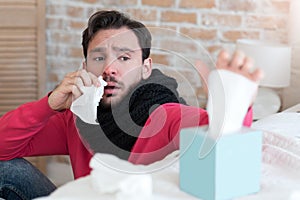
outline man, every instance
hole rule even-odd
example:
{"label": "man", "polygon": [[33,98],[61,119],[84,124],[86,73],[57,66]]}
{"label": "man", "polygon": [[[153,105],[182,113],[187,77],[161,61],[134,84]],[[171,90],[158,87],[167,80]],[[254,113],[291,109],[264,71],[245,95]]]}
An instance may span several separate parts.
{"label": "man", "polygon": [[[151,45],[151,35],[144,25],[127,17],[116,11],[100,11],[91,16],[87,27],[83,33],[82,42],[84,56],[83,69],[67,74],[59,85],[45,97],[37,101],[24,104],[0,118],[0,187],[0,197],[7,199],[29,199],[50,194],[56,187],[36,169],[22,158],[26,156],[53,155],[70,155],[71,162],[75,178],[90,174],[89,162],[92,156],[93,152],[86,143],[87,140],[82,141],[79,132],[86,130],[81,127],[86,125],[69,110],[73,101],[82,95],[81,86],[101,86],[98,77],[102,75],[107,84],[104,89],[104,94],[99,105],[97,117],[99,132],[96,137],[101,143],[91,149],[104,153],[110,153],[134,163],[140,163],[147,164],[165,157],[164,156],[178,148],[178,132],[180,128],[208,124],[208,118],[205,110],[185,105],[185,101],[178,95],[176,81],[157,70],[152,70],[152,61],[149,57]],[[252,64],[250,60],[241,53],[235,53],[232,59],[225,51],[218,56],[217,66],[240,74],[254,81],[260,81],[260,70],[252,73],[248,71]],[[245,119],[244,125],[251,125],[251,112],[250,110]],[[140,134],[147,137],[139,138]]]}

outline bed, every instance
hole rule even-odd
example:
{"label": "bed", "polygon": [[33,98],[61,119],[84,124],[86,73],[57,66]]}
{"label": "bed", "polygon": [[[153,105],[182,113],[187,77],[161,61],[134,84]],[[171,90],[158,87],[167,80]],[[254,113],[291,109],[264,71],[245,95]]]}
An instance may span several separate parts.
{"label": "bed", "polygon": [[[262,155],[261,188],[258,193],[237,198],[243,200],[288,199],[293,200],[300,199],[300,113],[295,112],[282,112],[266,117],[255,122],[252,127],[255,129],[263,130],[263,140]],[[178,151],[169,155],[166,159],[172,158],[176,161],[171,165],[164,169],[151,174],[153,191],[151,196],[147,199],[164,200],[179,200],[183,199],[188,200],[198,199],[180,190],[179,185],[179,162],[175,159],[179,156]],[[98,191],[94,186],[94,177],[90,175],[70,182],[60,187],[48,197],[40,198],[40,200],[89,199],[104,199],[108,200],[113,199],[126,199],[119,195],[115,192],[111,193],[105,193]],[[119,159],[110,155],[108,159]],[[106,159],[108,155],[99,155]],[[136,200],[141,197],[135,196]]]}

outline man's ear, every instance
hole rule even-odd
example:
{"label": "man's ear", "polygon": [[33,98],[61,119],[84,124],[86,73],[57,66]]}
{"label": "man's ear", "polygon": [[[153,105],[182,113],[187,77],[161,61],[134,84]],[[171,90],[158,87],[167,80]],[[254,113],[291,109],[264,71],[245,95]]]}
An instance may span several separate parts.
{"label": "man's ear", "polygon": [[144,60],[142,68],[142,78],[145,79],[149,78],[150,74],[151,76],[152,70],[152,59],[150,58],[148,58]]}
{"label": "man's ear", "polygon": [[87,69],[86,61],[85,59],[82,63],[82,69],[88,70]]}

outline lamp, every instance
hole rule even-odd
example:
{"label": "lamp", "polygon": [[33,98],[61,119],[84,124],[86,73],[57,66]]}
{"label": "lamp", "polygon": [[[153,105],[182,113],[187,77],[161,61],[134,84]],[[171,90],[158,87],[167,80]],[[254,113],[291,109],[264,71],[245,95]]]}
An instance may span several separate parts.
{"label": "lamp", "polygon": [[278,112],[281,106],[281,101],[279,96],[276,91],[275,91],[270,88],[279,88],[288,87],[290,80],[291,56],[291,48],[288,46],[283,44],[265,41],[254,40],[244,39],[237,40],[236,48],[244,53],[255,61],[255,65],[263,70],[264,74],[264,78],[261,80],[260,85],[258,92],[257,97],[253,105],[253,118],[256,120],[267,116],[268,115]]}

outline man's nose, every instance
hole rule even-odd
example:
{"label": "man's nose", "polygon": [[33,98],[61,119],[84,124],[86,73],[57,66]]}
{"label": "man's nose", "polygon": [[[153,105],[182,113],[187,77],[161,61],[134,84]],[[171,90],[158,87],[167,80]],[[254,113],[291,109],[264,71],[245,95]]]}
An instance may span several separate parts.
{"label": "man's nose", "polygon": [[107,59],[106,64],[105,62],[104,75],[109,76],[116,75],[117,73],[116,59]]}

